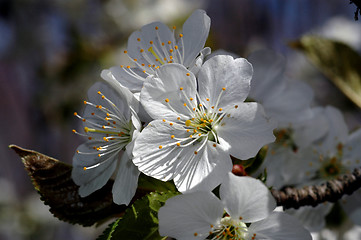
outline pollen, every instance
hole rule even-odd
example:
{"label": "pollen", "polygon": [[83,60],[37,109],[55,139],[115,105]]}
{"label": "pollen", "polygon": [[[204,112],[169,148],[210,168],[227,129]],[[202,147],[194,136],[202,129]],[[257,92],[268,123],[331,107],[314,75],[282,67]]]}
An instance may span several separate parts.
{"label": "pollen", "polygon": [[171,139],[174,139],[175,136],[173,135],[171,135]]}
{"label": "pollen", "polygon": [[186,126],[190,126],[191,124],[191,120],[186,120],[185,124]]}
{"label": "pollen", "polygon": [[192,130],[194,131],[192,132],[197,133],[197,130],[195,129]]}
{"label": "pollen", "polygon": [[92,140],[92,137],[88,137],[89,140]]}
{"label": "pollen", "polygon": [[98,157],[101,157],[101,154],[98,154]]}
{"label": "pollen", "polygon": [[161,121],[166,122],[166,120],[164,119]]}
{"label": "pollen", "polygon": [[74,116],[77,116],[78,115],[77,112],[74,112]]}
{"label": "pollen", "polygon": [[166,97],[165,102],[167,102],[168,104],[169,100],[168,97],[167,99]]}
{"label": "pollen", "polygon": [[208,98],[206,98],[206,101],[210,101],[210,99]]}
{"label": "pollen", "polygon": [[87,132],[89,131],[89,128],[88,127],[84,127],[84,131]]}
{"label": "pollen", "polygon": [[187,104],[185,103],[182,105],[187,106]]}
{"label": "pollen", "polygon": [[194,135],[190,135],[189,138],[192,138],[193,136]]}
{"label": "pollen", "polygon": [[179,34],[179,37],[182,38],[183,36],[183,34]]}
{"label": "pollen", "polygon": [[168,44],[171,44],[171,41],[168,41]]}
{"label": "pollen", "polygon": [[224,91],[227,89],[224,87],[221,89]]}
{"label": "pollen", "polygon": [[219,107],[219,111],[222,111],[224,109],[220,108]]}
{"label": "pollen", "polygon": [[127,50],[124,50],[124,53],[127,54]]}
{"label": "pollen", "polygon": [[71,131],[74,133],[76,133],[76,130],[74,129]]}
{"label": "pollen", "polygon": [[84,104],[87,104],[87,101],[83,101]]}
{"label": "pollen", "polygon": [[169,52],[172,53],[173,51],[173,49],[170,49]]}
{"label": "pollen", "polygon": [[174,125],[172,124],[174,123],[169,123],[170,126]]}
{"label": "pollen", "polygon": [[190,76],[190,73],[187,73],[186,76]]}
{"label": "pollen", "polygon": [[84,172],[86,169],[87,171],[87,167],[83,167]]}
{"label": "pollen", "polygon": [[174,47],[177,51],[178,47],[176,44]]}
{"label": "pollen", "polygon": [[182,145],[178,142],[175,144],[178,146]]}
{"label": "pollen", "polygon": [[162,149],[163,148],[162,145],[159,145],[159,149]]}
{"label": "pollen", "polygon": [[128,64],[127,68],[130,69],[130,66]]}

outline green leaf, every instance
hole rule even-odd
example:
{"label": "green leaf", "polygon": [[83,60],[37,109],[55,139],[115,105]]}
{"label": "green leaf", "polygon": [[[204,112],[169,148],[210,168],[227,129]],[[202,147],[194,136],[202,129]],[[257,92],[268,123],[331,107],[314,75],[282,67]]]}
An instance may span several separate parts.
{"label": "green leaf", "polygon": [[290,46],[303,52],[313,64],[337,86],[345,95],[359,107],[361,108],[361,57],[357,52],[347,45],[343,43],[315,36],[307,35],[297,41],[289,43]]}
{"label": "green leaf", "polygon": [[110,217],[115,217],[120,215],[126,209],[126,205],[117,205],[113,203],[112,195],[111,191],[113,182],[109,181],[103,188],[86,197],[82,198],[78,193],[78,187],[73,181],[71,177],[72,166],[32,150],[27,150],[14,145],[8,146],[15,151],[20,156],[36,190],[40,193],[41,199],[45,204],[50,206],[50,212],[59,219],[74,224],[79,224],[85,226],[89,226],[103,221]]}
{"label": "green leaf", "polygon": [[174,192],[177,191],[177,190],[173,182],[174,181],[170,181],[164,182],[148,176],[141,174],[139,177],[138,184],[138,188],[148,192],[155,191],[161,192],[174,191]]}
{"label": "green leaf", "polygon": [[160,207],[164,205],[165,201],[170,198],[179,194],[178,192],[169,191],[169,192],[162,193],[152,192],[141,199],[137,200],[131,207],[127,209],[123,217],[117,220],[111,224],[109,226],[97,240],[123,239],[132,240],[136,240],[140,239],[147,240],[163,240],[167,238],[159,236],[158,229],[158,222],[157,213]]}

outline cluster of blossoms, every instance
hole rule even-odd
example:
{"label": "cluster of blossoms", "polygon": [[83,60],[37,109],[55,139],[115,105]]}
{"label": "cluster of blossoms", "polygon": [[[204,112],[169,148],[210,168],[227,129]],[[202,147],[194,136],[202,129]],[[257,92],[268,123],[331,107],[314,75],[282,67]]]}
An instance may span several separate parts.
{"label": "cluster of blossoms", "polygon": [[[184,239],[311,239],[310,235],[295,218],[285,213],[274,212],[275,202],[267,187],[260,181],[250,177],[237,177],[231,173],[233,165],[231,156],[241,160],[247,160],[256,156],[260,149],[267,145],[268,152],[263,164],[269,172],[268,186],[296,185],[308,180],[327,179],[346,172],[359,163],[356,145],[360,137],[358,132],[347,137],[347,129],[333,126],[342,121],[326,114],[339,114],[333,107],[321,108],[311,108],[312,90],[303,83],[286,81],[283,77],[284,61],[282,57],[269,52],[260,52],[250,56],[248,60],[227,55],[210,56],[210,49],[204,47],[210,27],[210,19],[203,10],[196,10],[183,25],[183,33],[176,35],[174,26],[172,30],[160,22],[148,24],[130,36],[126,53],[135,66],[113,67],[100,73],[104,82],[95,84],[89,91],[83,115],[74,114],[84,122],[84,132],[73,131],[88,138],[87,142],[79,146],[73,159],[72,179],[79,186],[79,194],[84,197],[103,187],[110,178],[114,178],[113,199],[115,203],[129,205],[135,193],[140,173],[164,181],[172,180],[182,195],[169,199],[159,212],[159,234]],[[304,174],[296,171],[294,165],[300,166],[306,162],[300,160],[306,156],[308,160]],[[220,199],[210,191],[220,185]],[[318,148],[309,151],[317,144]]]}

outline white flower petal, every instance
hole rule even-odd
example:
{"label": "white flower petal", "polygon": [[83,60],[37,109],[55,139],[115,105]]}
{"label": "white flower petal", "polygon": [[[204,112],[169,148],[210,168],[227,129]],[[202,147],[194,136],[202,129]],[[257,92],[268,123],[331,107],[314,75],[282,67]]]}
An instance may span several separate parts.
{"label": "white flower petal", "polygon": [[228,176],[229,176],[228,180],[221,184],[220,191],[220,196],[226,210],[230,215],[233,219],[241,219],[241,221],[247,223],[261,220],[265,218],[275,209],[276,205],[275,200],[266,186],[259,180],[249,177],[242,177],[236,176],[229,172]]}
{"label": "white flower petal", "polygon": [[117,173],[114,183],[112,191],[113,195],[113,201],[117,204],[124,204],[128,205],[133,197],[136,191],[138,183],[138,178],[140,173],[136,166],[133,163],[127,154],[125,152],[119,161]]}
{"label": "white flower petal", "polygon": [[[120,151],[113,153],[99,158],[97,154],[81,154],[76,153],[73,158],[72,178],[75,183],[80,186],[79,190],[79,194],[83,197],[87,196],[97,190],[104,186],[112,175],[117,165],[117,159]],[[81,152],[94,152],[93,147],[95,142],[89,141],[79,146],[77,150]],[[89,167],[97,164],[102,162],[102,164],[93,168]],[[89,168],[84,171],[84,167]]]}
{"label": "white flower petal", "polygon": [[309,206],[304,206],[299,209],[289,209],[285,211],[289,214],[290,214],[299,220],[305,228],[312,232],[319,231],[320,231],[325,227],[326,223],[325,219],[326,215],[330,212],[331,209],[334,204],[328,203],[324,204],[321,204],[315,207]]}
{"label": "white flower petal", "polygon": [[[193,160],[191,155],[188,162],[183,164],[188,166],[178,175],[174,177],[174,182],[180,192],[201,191],[210,191],[220,184],[226,179],[229,172],[231,172],[233,165],[228,153],[224,151],[220,148],[220,144],[214,147],[214,145],[216,143],[208,141],[207,145],[196,155],[200,155],[200,158],[194,158]],[[189,150],[191,153],[195,152],[190,149]]]}
{"label": "white flower petal", "polygon": [[230,154],[240,159],[245,160],[256,155],[262,146],[275,140],[273,133],[273,129],[275,128],[275,123],[267,119],[261,105],[256,103],[239,103],[237,108],[227,111],[227,114],[221,122],[216,131],[219,135],[220,141],[226,141],[231,147]]}
{"label": "white flower petal", "polygon": [[215,226],[219,223],[223,213],[223,208],[219,199],[213,194],[209,192],[197,192],[193,193],[176,196],[167,200],[164,206],[160,208],[158,213],[159,225],[159,232],[161,236],[169,236],[179,240],[202,239],[206,239],[212,229],[211,225]]}
{"label": "white flower petal", "polygon": [[168,64],[161,67],[157,72],[157,77],[149,78],[145,83],[140,95],[141,102],[150,116],[155,119],[164,119],[176,121],[178,117],[185,119],[189,119],[191,113],[188,107],[184,106],[184,102],[187,106],[191,105],[189,98],[193,98],[194,105],[189,107],[193,108],[196,104],[196,84],[194,75],[183,66],[178,64]]}
{"label": "white flower petal", "polygon": [[357,191],[353,193],[354,194],[348,196],[344,196],[341,201],[339,201],[342,207],[354,224],[361,225],[361,205],[360,207],[361,199],[361,190],[357,190]]}
{"label": "white flower petal", "polygon": [[281,55],[273,51],[266,50],[262,50],[253,53],[247,58],[253,66],[254,71],[251,83],[251,89],[249,95],[252,98],[258,101],[263,102],[267,97],[268,99],[278,91],[279,91],[281,85],[283,85],[283,75],[285,68],[285,58]]}
{"label": "white flower petal", "polygon": [[[117,81],[123,86],[129,89],[130,91],[135,92],[140,92],[140,91],[147,76],[137,68],[128,69],[127,67],[114,66],[107,70],[105,71],[109,71],[107,74]],[[107,76],[106,78],[102,73],[102,77],[106,80]],[[132,74],[131,71],[135,72],[137,74]]]}
{"label": "white flower petal", "polygon": [[351,170],[361,165],[361,151],[360,147],[361,139],[361,129],[358,129],[358,130],[349,135],[346,143],[343,149],[344,153],[344,157],[343,162],[346,163],[347,167]]}
{"label": "white flower petal", "polygon": [[278,212],[274,212],[265,219],[258,222],[252,223],[249,228],[249,231],[258,235],[257,239],[282,240],[312,240],[311,234],[297,221],[297,219],[284,213]]}
{"label": "white flower petal", "polygon": [[[186,21],[183,26],[183,32],[184,54],[184,58],[183,65],[187,67],[191,67],[190,65],[199,54],[199,53],[203,48],[209,33],[211,20],[207,15],[204,10],[195,10],[192,14]],[[178,42],[178,45],[181,46],[180,42],[182,41],[181,38]]]}
{"label": "white flower petal", "polygon": [[[222,108],[233,107],[235,102],[242,102],[247,98],[250,88],[250,83],[253,71],[252,66],[246,59],[240,58],[235,59],[231,56],[225,55],[217,55],[206,61],[201,68],[198,75],[199,94],[202,102],[208,105],[207,107],[216,106],[216,108]],[[220,94],[222,94],[218,104],[216,104]],[[205,100],[209,97],[209,101]]]}

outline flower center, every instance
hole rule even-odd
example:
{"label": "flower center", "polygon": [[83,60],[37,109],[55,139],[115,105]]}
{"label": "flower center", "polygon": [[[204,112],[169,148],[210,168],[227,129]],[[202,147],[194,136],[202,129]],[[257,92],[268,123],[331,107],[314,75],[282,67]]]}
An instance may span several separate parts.
{"label": "flower center", "polygon": [[[139,37],[136,40],[136,48],[139,52],[138,56],[141,59],[134,58],[129,56],[128,51],[124,51],[132,62],[147,75],[155,73],[155,70],[159,68],[159,65],[163,65],[169,63],[176,63],[183,64],[184,60],[184,51],[183,34],[179,34],[179,38],[178,43],[180,46],[177,45],[175,41],[175,32],[176,26],[173,27],[173,35],[170,36],[170,39],[161,38],[158,25],[154,28],[155,33],[155,37],[152,41],[147,42]],[[125,67],[122,64],[121,67],[129,74],[137,78],[141,78],[138,73],[134,72],[129,66]]]}
{"label": "flower center", "polygon": [[97,105],[93,103],[85,101],[84,102],[87,106],[86,110],[90,109],[91,110],[87,117],[82,117],[75,112],[74,115],[79,118],[84,122],[84,134],[80,133],[75,130],[72,131],[77,134],[88,138],[90,148],[86,151],[77,151],[78,154],[89,155],[96,155],[100,159],[98,163],[90,166],[84,166],[84,170],[94,168],[104,163],[114,155],[118,153],[120,150],[124,150],[124,147],[132,140],[132,136],[134,131],[134,127],[131,120],[126,120],[123,114],[111,100],[107,98],[99,91],[98,93],[105,102],[108,107],[104,107],[103,105]]}
{"label": "flower center", "polygon": [[[210,232],[210,233],[207,239],[216,240],[216,239],[229,240],[246,240],[249,234],[248,229],[245,223],[240,220],[235,220],[228,216],[221,218],[221,220],[220,225],[212,229],[214,230]],[[256,234],[253,234],[251,239],[255,239]]]}
{"label": "flower center", "polygon": [[299,151],[298,150],[298,146],[295,143],[292,137],[293,132],[292,129],[287,128],[283,128],[285,129],[275,130],[274,135],[276,136],[276,140],[275,143],[280,147],[290,148],[295,152]]}
{"label": "flower center", "polygon": [[332,179],[342,174],[344,174],[346,173],[346,169],[338,158],[334,156],[334,157],[326,159],[322,164],[320,168],[318,173],[320,178],[327,180]]}

